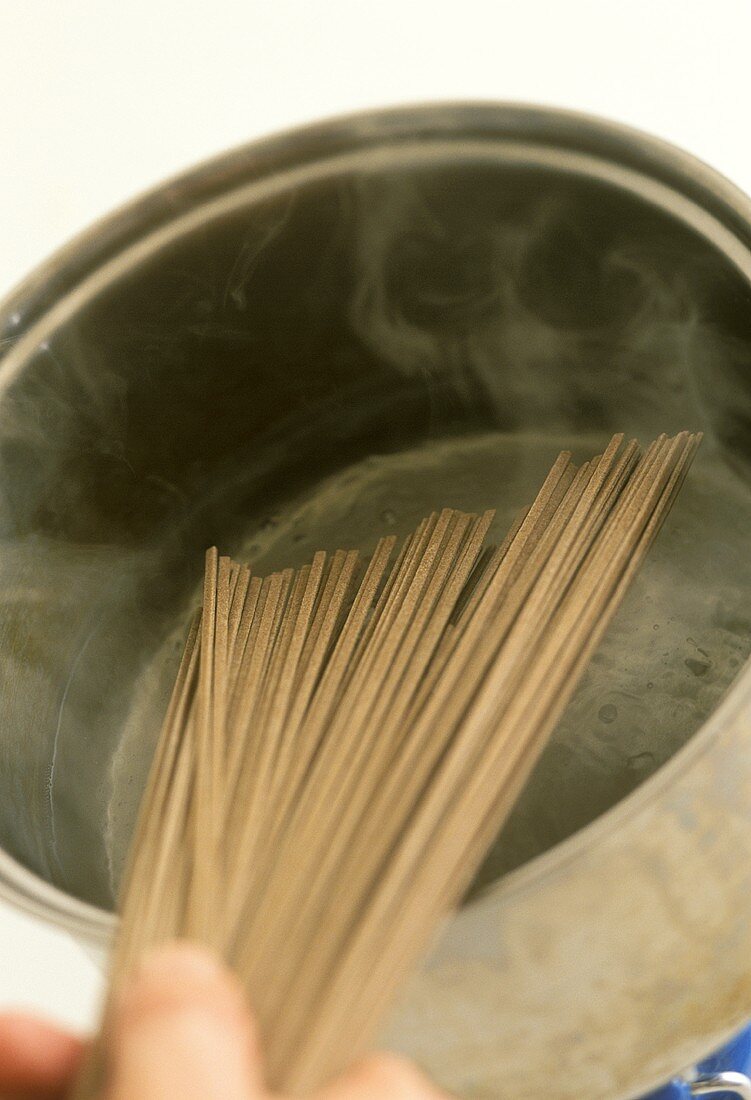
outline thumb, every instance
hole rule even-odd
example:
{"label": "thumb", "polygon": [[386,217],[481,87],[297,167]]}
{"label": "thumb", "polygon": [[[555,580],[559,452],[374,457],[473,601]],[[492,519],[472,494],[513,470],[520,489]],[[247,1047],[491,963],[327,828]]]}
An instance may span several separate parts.
{"label": "thumb", "polygon": [[252,1022],[241,988],[231,974],[210,953],[190,944],[178,943],[162,948],[148,956],[118,1002],[112,1022],[108,1100],[250,1100],[263,1097],[259,1058]]}

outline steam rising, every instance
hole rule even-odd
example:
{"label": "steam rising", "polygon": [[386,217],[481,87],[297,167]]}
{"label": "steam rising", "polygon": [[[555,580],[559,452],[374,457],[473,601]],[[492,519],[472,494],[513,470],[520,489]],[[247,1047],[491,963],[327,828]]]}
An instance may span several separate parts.
{"label": "steam rising", "polygon": [[[359,186],[359,232],[356,239],[357,287],[351,314],[354,331],[372,351],[405,375],[451,378],[468,400],[489,402],[495,422],[507,428],[531,424],[548,431],[622,428],[649,436],[691,425],[712,426],[730,411],[751,430],[751,344],[751,321],[746,317],[741,335],[720,326],[710,312],[713,298],[728,279],[717,258],[686,232],[657,223],[637,207],[625,211],[606,197],[555,190],[521,201],[516,192],[499,209],[482,210],[483,194],[472,197],[482,209],[457,204],[453,186],[425,187],[410,179],[398,183],[364,180]],[[486,205],[499,205],[485,195]]]}

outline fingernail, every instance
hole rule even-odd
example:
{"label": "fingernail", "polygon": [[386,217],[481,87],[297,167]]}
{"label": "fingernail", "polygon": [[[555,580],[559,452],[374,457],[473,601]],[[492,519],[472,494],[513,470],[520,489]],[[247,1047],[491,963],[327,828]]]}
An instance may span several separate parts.
{"label": "fingernail", "polygon": [[245,999],[238,981],[214,954],[201,946],[181,941],[177,941],[157,948],[145,955],[130,979],[126,982],[116,1003],[116,1016],[127,1023],[132,1016],[169,1011],[177,1007],[192,1004],[208,1012],[234,1016],[246,1012]]}
{"label": "fingernail", "polygon": [[133,977],[133,981],[170,979],[188,983],[202,984],[213,982],[225,974],[224,966],[217,956],[207,949],[186,941],[175,941],[154,949],[144,956]]}

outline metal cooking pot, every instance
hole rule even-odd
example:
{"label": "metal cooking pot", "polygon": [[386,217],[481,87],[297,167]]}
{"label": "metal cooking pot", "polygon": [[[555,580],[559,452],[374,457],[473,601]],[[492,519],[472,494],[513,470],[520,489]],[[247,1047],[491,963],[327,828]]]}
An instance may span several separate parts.
{"label": "metal cooking pot", "polygon": [[745,664],[751,641],[751,201],[689,156],[639,133],[566,112],[476,103],[392,110],[338,120],[254,143],[169,182],[86,233],[27,280],[2,308],[0,379],[0,886],[3,897],[103,949],[113,931],[112,898],[206,545],[215,542],[262,565],[298,562],[317,546],[368,545],[384,527],[399,532],[434,505],[499,506],[499,527],[527,500],[560,445],[591,454],[610,431],[705,430],[706,444],[675,512],[462,910],[450,921],[392,1016],[383,1040],[415,1056],[446,1087],[468,1097],[571,1100],[633,1097],[709,1053],[751,1016],[751,672]]}

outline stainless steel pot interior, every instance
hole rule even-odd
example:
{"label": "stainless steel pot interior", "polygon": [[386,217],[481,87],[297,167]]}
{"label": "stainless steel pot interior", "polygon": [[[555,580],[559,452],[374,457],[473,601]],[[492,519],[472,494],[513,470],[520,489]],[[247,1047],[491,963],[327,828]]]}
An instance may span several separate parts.
{"label": "stainless steel pot interior", "polygon": [[[206,544],[252,556],[258,567],[300,561],[313,548],[349,542],[367,548],[383,528],[405,531],[426,509],[443,504],[498,507],[500,528],[531,492],[560,445],[591,453],[608,432],[624,430],[646,439],[661,430],[702,427],[706,446],[681,504],[478,880],[475,900],[456,919],[406,997],[389,1033],[392,1043],[415,1053],[448,1085],[470,1096],[512,1095],[500,1084],[515,1074],[514,1097],[540,1096],[541,1075],[555,1062],[569,1076],[546,1094],[559,1097],[624,1095],[663,1070],[662,1060],[703,1050],[751,1006],[748,986],[693,1026],[680,1019],[681,997],[668,995],[670,951],[650,963],[652,1004],[679,1004],[677,1020],[608,1022],[629,1032],[618,1043],[591,1015],[635,995],[624,953],[639,913],[586,907],[593,884],[604,882],[592,850],[634,833],[621,871],[638,855],[631,885],[638,895],[647,845],[654,878],[670,882],[693,860],[677,858],[689,838],[713,861],[704,832],[723,828],[723,804],[684,807],[683,831],[663,848],[645,823],[665,797],[668,768],[644,783],[714,712],[713,743],[736,727],[714,713],[751,650],[751,254],[747,201],[702,166],[648,139],[601,123],[547,110],[473,105],[366,115],[272,139],[212,163],[140,201],[75,244],[17,292],[4,311],[5,356],[0,366],[0,842],[7,853],[2,868],[16,900],[95,937],[107,930],[109,907]],[[663,939],[686,915],[681,894],[652,926]],[[496,885],[499,877],[572,836],[571,841]],[[571,990],[571,1031],[552,1023]],[[575,960],[577,926],[596,948]],[[519,1019],[515,1026],[492,991],[504,991]],[[730,910],[721,937],[740,939]],[[565,902],[548,905],[563,877]]]}

